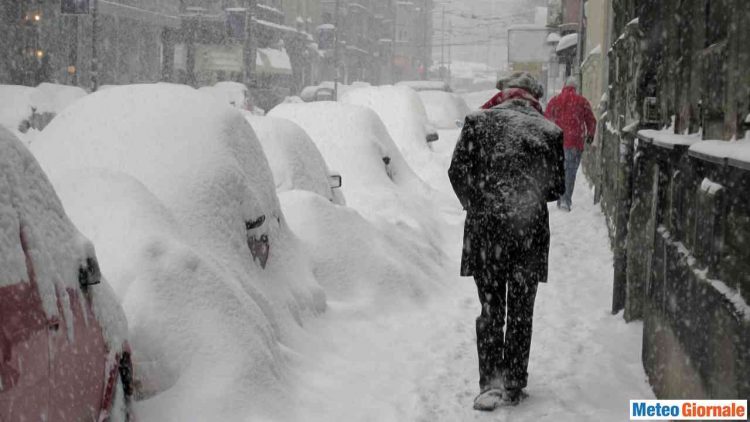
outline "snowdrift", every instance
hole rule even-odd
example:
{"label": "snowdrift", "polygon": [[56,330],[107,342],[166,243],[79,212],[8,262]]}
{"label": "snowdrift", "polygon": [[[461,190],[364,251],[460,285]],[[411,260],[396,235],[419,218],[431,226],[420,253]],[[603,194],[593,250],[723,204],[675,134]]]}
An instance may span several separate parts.
{"label": "snowdrift", "polygon": [[389,224],[376,225],[368,221],[352,208],[337,206],[324,198],[306,191],[293,190],[280,193],[280,201],[292,229],[307,247],[313,261],[315,274],[325,290],[330,303],[335,304],[367,314],[374,313],[380,315],[387,311],[402,310],[429,298],[441,284],[444,263],[434,249],[425,243],[418,233],[403,230]]}
{"label": "snowdrift", "polygon": [[[285,380],[285,343],[304,333],[299,329],[306,315],[320,313],[325,307],[324,295],[297,240],[288,228],[277,198],[269,166],[253,130],[238,110],[209,100],[193,88],[168,84],[118,86],[86,97],[61,113],[31,147],[74,211],[76,220],[101,245],[103,266],[121,298],[133,326],[134,358],[144,372],[140,377],[146,394],[157,394],[138,405],[143,420],[233,420],[262,417],[278,418],[290,411],[283,403],[290,386]],[[266,238],[270,252],[265,269],[261,258],[256,259],[255,241]]]}

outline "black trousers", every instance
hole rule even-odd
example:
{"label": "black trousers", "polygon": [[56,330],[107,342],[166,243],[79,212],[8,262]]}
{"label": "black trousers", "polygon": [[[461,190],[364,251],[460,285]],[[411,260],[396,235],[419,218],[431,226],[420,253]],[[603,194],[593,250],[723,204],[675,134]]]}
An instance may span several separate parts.
{"label": "black trousers", "polygon": [[481,313],[476,322],[477,345],[479,361],[480,389],[497,388],[500,383],[507,389],[520,389],[526,387],[527,383],[534,303],[540,274],[531,268],[523,268],[523,262],[501,271],[497,269],[482,272],[474,276],[482,308]]}

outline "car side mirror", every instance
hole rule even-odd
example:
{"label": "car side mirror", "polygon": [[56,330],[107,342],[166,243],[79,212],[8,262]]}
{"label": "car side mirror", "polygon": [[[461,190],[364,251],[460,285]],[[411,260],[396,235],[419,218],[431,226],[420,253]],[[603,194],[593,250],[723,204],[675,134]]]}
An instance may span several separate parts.
{"label": "car side mirror", "polygon": [[328,176],[329,186],[332,188],[341,188],[342,184],[342,176],[338,174],[331,174]]}
{"label": "car side mirror", "polygon": [[255,220],[250,221],[246,221],[246,230],[251,230],[259,227],[264,224],[265,219],[265,215],[262,215]]}
{"label": "car side mirror", "polygon": [[98,263],[96,259],[91,257],[87,257],[84,265],[79,268],[79,273],[78,277],[80,286],[84,291],[90,286],[98,284],[101,282],[101,274],[100,269]]}

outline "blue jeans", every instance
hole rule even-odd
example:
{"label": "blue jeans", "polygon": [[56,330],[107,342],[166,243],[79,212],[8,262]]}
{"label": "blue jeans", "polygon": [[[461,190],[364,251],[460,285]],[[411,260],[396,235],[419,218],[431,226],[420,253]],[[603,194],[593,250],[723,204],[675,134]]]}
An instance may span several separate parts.
{"label": "blue jeans", "polygon": [[582,152],[576,148],[564,148],[565,168],[565,192],[558,202],[558,205],[570,209],[572,206],[572,197],[578,168],[580,164],[582,156]]}

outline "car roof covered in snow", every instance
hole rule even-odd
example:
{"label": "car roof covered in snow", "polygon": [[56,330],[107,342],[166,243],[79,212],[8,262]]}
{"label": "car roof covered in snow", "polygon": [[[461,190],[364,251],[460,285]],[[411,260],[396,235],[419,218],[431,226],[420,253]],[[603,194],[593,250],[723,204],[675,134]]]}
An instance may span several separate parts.
{"label": "car roof covered in snow", "polygon": [[430,123],[439,128],[446,129],[455,129],[457,122],[463,122],[465,116],[471,112],[465,100],[456,94],[438,91],[422,91],[418,93],[421,99]]}
{"label": "car roof covered in snow", "polygon": [[358,105],[370,108],[380,117],[392,138],[401,150],[405,152],[414,151],[425,151],[429,149],[426,142],[426,127],[428,122],[425,110],[420,98],[415,91],[404,86],[387,86],[368,87],[347,91],[342,95],[340,101],[345,103]]}
{"label": "car roof covered in snow", "polygon": [[305,190],[316,193],[330,200],[333,198],[328,179],[329,171],[323,156],[305,131],[291,120],[269,116],[259,117],[245,112],[245,116],[255,131],[266,155],[274,177],[277,191],[300,190]]}
{"label": "car roof covered in snow", "polygon": [[396,83],[396,86],[404,86],[409,87],[417,91],[440,91],[451,92],[451,88],[445,81],[439,80],[418,80],[414,81],[401,81]]}

